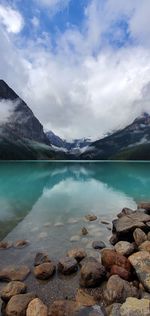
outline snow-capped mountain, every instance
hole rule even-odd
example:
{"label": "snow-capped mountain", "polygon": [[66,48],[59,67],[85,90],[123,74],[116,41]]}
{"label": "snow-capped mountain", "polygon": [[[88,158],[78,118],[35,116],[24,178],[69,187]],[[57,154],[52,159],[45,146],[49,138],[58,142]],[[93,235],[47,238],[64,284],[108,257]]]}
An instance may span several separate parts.
{"label": "snow-capped mountain", "polygon": [[46,133],[46,134],[52,146],[54,146],[55,150],[56,148],[59,149],[64,150],[69,153],[74,154],[78,154],[84,151],[84,149],[92,143],[92,140],[89,138],[74,139],[69,141],[65,140],[61,138],[57,135],[55,134],[51,131],[50,131]]}
{"label": "snow-capped mountain", "polygon": [[137,118],[129,125],[123,129],[116,132],[104,138],[92,143],[87,149],[80,157],[80,159],[96,159],[101,160],[113,159],[142,160],[150,160],[150,115],[147,113],[142,113],[142,115]]}

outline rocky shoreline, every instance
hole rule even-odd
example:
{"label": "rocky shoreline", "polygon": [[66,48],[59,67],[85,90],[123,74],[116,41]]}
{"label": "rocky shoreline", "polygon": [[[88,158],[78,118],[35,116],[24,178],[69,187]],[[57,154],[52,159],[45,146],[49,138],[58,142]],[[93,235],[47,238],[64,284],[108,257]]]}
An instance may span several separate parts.
{"label": "rocky shoreline", "polygon": [[[133,210],[125,208],[118,214],[116,219],[112,223],[112,235],[110,239],[111,247],[108,249],[102,240],[93,241],[92,246],[95,251],[101,257],[89,256],[84,248],[73,248],[68,251],[63,258],[60,258],[58,263],[52,261],[48,253],[38,252],[35,257],[32,268],[25,265],[13,266],[8,266],[0,269],[0,282],[6,282],[2,288],[1,293],[2,306],[1,311],[3,316],[89,316],[136,316],[150,315],[150,203],[139,203],[137,210]],[[33,274],[34,278],[42,282],[49,281],[55,277],[56,273],[66,278],[71,275],[78,274],[79,282],[75,297],[63,299],[60,297],[48,306],[37,297],[36,293],[29,292],[26,283],[29,274]],[[0,242],[0,254],[11,247],[13,243]],[[28,241],[23,240],[17,242],[13,246],[17,248],[22,248],[28,246]],[[86,216],[86,221],[94,221],[98,218],[93,214],[90,214]],[[83,226],[81,234],[85,235],[89,233]]]}

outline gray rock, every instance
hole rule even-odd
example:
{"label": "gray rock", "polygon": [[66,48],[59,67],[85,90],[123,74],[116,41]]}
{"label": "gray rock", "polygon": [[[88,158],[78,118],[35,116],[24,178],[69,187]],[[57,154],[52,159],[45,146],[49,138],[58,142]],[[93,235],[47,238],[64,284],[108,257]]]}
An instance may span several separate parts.
{"label": "gray rock", "polygon": [[143,243],[143,242],[147,240],[147,237],[143,230],[139,229],[141,228],[136,228],[133,233],[133,235],[136,245],[138,246]]}
{"label": "gray rock", "polygon": [[115,247],[116,252],[121,254],[125,256],[129,256],[130,255],[134,252],[135,248],[135,245],[132,243],[130,243],[126,241],[118,241],[120,242],[116,243],[114,249]]}
{"label": "gray rock", "polygon": [[117,215],[118,219],[119,218],[125,215],[129,215],[133,213],[134,211],[131,209],[127,208],[123,208],[121,212],[118,214]]}
{"label": "gray rock", "polygon": [[150,253],[145,251],[140,251],[138,252],[133,254],[128,258],[130,262],[134,268],[136,272],[137,276],[139,280],[143,285],[146,291],[150,292]]}
{"label": "gray rock", "polygon": [[102,241],[95,241],[92,243],[92,247],[95,249],[102,249],[106,247],[105,243]]}
{"label": "gray rock", "polygon": [[121,306],[120,311],[120,315],[123,316],[149,316],[150,314],[150,301],[147,299],[139,299],[131,297],[130,297],[128,298],[127,298],[126,302]]}

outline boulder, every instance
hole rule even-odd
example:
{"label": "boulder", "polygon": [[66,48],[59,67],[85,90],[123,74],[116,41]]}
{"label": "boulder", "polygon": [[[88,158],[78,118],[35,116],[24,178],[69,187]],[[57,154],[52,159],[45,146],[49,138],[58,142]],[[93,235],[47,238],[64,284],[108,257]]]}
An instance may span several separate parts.
{"label": "boulder", "polygon": [[96,302],[95,298],[91,295],[87,293],[82,289],[78,289],[76,295],[76,299],[77,305],[82,306],[88,306],[86,307],[92,306],[96,304]]}
{"label": "boulder", "polygon": [[128,208],[123,208],[121,212],[118,214],[117,215],[118,219],[119,218],[125,215],[129,215],[133,213],[134,211],[132,209]]}
{"label": "boulder", "polygon": [[124,256],[111,249],[103,249],[101,252],[101,261],[104,266],[105,266],[106,270],[108,270],[109,271],[113,265],[116,265],[121,267],[130,272],[131,270],[131,265],[128,259]]}
{"label": "boulder", "polygon": [[4,250],[8,249],[12,247],[12,242],[5,242],[1,241],[0,244],[0,250]]}
{"label": "boulder", "polygon": [[30,272],[30,269],[26,266],[7,266],[7,267],[0,269],[0,281],[22,281],[27,277]]}
{"label": "boulder", "polygon": [[93,221],[97,220],[97,216],[93,214],[89,214],[84,217],[89,221]]}
{"label": "boulder", "polygon": [[147,229],[146,228],[146,222],[150,221],[150,215],[147,214],[143,211],[141,211],[137,210],[128,215],[125,215],[113,221],[113,232],[116,233],[119,239],[121,238],[125,239],[126,237],[127,241],[131,236],[129,235],[137,228]]}
{"label": "boulder", "polygon": [[101,284],[101,282],[105,279],[106,273],[106,271],[103,265],[98,262],[86,262],[82,267],[80,273],[80,285],[84,287],[94,287]]}
{"label": "boulder", "polygon": [[92,243],[92,247],[95,249],[100,249],[100,250],[106,247],[105,243],[102,241],[95,241]]}
{"label": "boulder", "polygon": [[111,268],[110,273],[110,275],[117,275],[121,277],[121,278],[125,280],[129,280],[131,277],[131,273],[125,269],[119,266],[115,265],[114,264]]}
{"label": "boulder", "polygon": [[58,300],[56,301],[50,306],[48,314],[50,316],[73,316],[74,313],[77,309],[77,305],[75,301],[67,300]]}
{"label": "boulder", "polygon": [[29,246],[29,241],[25,240],[19,240],[15,242],[14,245],[15,248],[23,248],[27,246],[28,244]]}
{"label": "boulder", "polygon": [[30,302],[27,309],[26,314],[26,316],[47,316],[48,314],[48,310],[47,306],[43,304],[43,303],[40,299],[36,298]]}
{"label": "boulder", "polygon": [[61,259],[60,260],[58,264],[58,271],[65,275],[67,275],[77,272],[78,268],[77,260],[73,258],[66,257]]}
{"label": "boulder", "polygon": [[79,262],[82,260],[86,257],[87,257],[87,254],[83,248],[74,248],[76,249],[72,249],[68,251],[67,256],[71,258],[73,258],[77,260]]}
{"label": "boulder", "polygon": [[138,209],[145,209],[146,211],[150,211],[150,202],[140,202],[138,205]]}
{"label": "boulder", "polygon": [[142,251],[146,251],[150,253],[150,241],[146,240],[148,241],[143,242],[139,247],[139,250]]}
{"label": "boulder", "polygon": [[2,300],[6,302],[10,300],[11,298],[12,297],[19,294],[24,294],[26,292],[27,286],[26,287],[25,283],[18,281],[13,281],[9,282],[6,286],[5,285],[1,292],[1,296]]}
{"label": "boulder", "polygon": [[139,228],[136,228],[133,233],[134,240],[137,246],[138,246],[143,243],[143,242],[147,240],[147,236],[144,231]]}
{"label": "boulder", "polygon": [[139,297],[139,290],[135,287],[133,286],[132,282],[127,282],[129,281],[124,280],[117,275],[114,275],[109,278],[109,279],[106,286],[106,290],[104,292],[104,298],[107,306],[108,305],[109,305],[116,302],[119,303],[123,303],[126,299],[128,297]]}
{"label": "boulder", "polygon": [[6,307],[6,308],[5,312],[6,316],[24,316],[26,315],[26,311],[29,303],[36,297],[33,293],[30,293],[26,294],[21,294],[13,296],[9,301]]}
{"label": "boulder", "polygon": [[51,262],[48,262],[44,263],[35,267],[34,270],[34,274],[36,278],[43,280],[49,279],[55,272],[56,268],[54,264]]}
{"label": "boulder", "polygon": [[139,299],[131,297],[128,297],[125,303],[121,306],[120,311],[120,315],[123,316],[149,316],[150,314],[150,300],[146,299]]}
{"label": "boulder", "polygon": [[40,253],[37,253],[35,258],[34,261],[34,266],[36,266],[40,265],[44,263],[51,262],[51,261],[46,253],[38,252]]}
{"label": "boulder", "polygon": [[118,241],[120,242],[116,243],[114,249],[115,247],[116,252],[122,255],[127,257],[133,253],[135,249],[135,245],[132,243],[130,243],[126,241]]}
{"label": "boulder", "polygon": [[146,251],[140,251],[138,252],[133,254],[128,258],[130,262],[134,268],[136,272],[137,276],[139,280],[143,285],[146,291],[150,292],[150,253]]}

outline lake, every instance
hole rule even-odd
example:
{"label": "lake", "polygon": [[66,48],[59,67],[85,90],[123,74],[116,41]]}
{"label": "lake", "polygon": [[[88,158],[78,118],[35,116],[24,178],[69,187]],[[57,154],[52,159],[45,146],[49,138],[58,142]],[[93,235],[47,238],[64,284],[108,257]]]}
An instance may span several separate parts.
{"label": "lake", "polygon": [[[67,250],[76,246],[81,246],[85,248],[89,255],[93,255],[92,240],[103,240],[108,246],[111,233],[111,221],[123,207],[127,207],[135,209],[138,202],[142,200],[146,201],[150,201],[150,163],[140,162],[31,162],[5,162],[0,164],[0,238],[13,242],[17,240],[24,239],[29,240],[29,245],[22,249],[11,248],[7,250],[3,251],[3,256],[0,257],[0,265],[4,265],[12,263],[26,263],[32,266],[35,255],[38,251],[48,251],[52,259],[57,260],[66,253]],[[56,289],[57,294],[63,290],[64,296],[68,291],[69,283],[65,284],[59,280],[59,285],[57,288],[55,279],[54,285],[53,282],[46,284],[43,293],[44,301],[49,285]],[[97,215],[98,219],[94,222],[89,222],[85,220],[85,216],[92,213]],[[86,227],[89,233],[87,236],[81,236],[81,228]],[[32,291],[32,278],[29,276],[29,286]],[[38,289],[41,284],[36,280]],[[100,223],[107,220],[107,224]]]}

